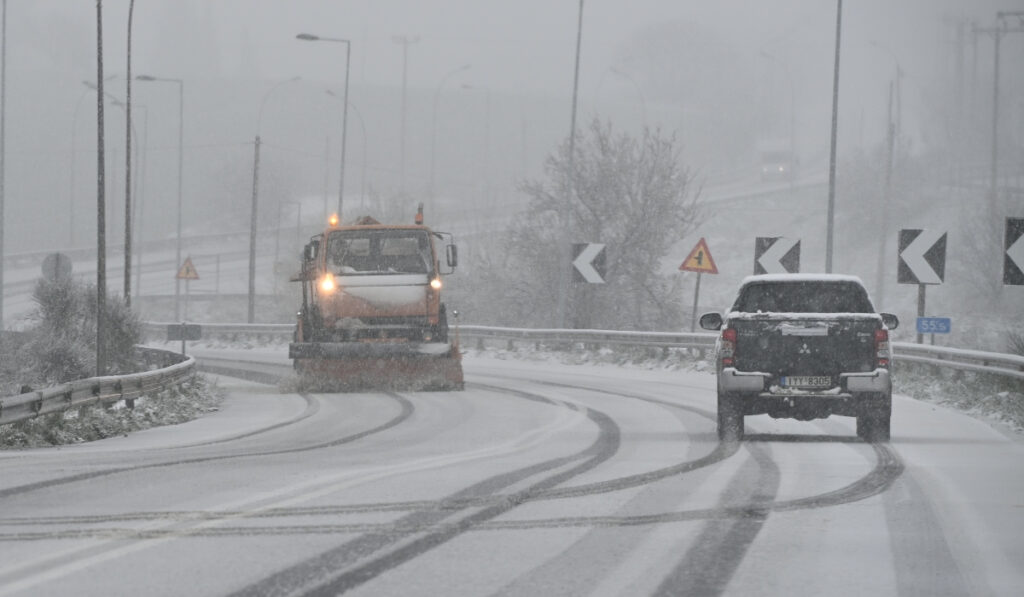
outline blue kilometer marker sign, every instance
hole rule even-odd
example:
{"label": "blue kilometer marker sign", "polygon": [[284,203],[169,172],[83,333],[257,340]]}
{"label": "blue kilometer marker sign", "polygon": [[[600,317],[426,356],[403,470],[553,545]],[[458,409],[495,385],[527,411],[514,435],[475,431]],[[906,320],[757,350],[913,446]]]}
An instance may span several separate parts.
{"label": "blue kilometer marker sign", "polygon": [[917,332],[921,334],[946,334],[951,332],[951,318],[929,317],[918,317],[916,321]]}

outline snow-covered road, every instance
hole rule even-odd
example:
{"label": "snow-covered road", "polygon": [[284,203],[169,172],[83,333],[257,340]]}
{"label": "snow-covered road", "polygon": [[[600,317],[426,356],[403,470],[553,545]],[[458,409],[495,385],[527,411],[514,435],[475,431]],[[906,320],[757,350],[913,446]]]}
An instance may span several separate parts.
{"label": "snow-covered road", "polygon": [[[1013,595],[1024,585],[1024,448],[1020,438],[955,411],[896,395],[891,445],[870,445],[855,438],[852,420],[837,418],[807,423],[750,416],[747,442],[721,445],[714,434],[714,378],[710,374],[508,360],[469,355],[465,362],[467,390],[453,393],[283,395],[278,387],[220,376],[229,397],[219,411],[192,422],[79,446],[0,453],[0,544],[0,595],[216,595],[353,594],[376,595],[672,595]],[[288,374],[283,353],[240,351],[261,374]],[[196,350],[200,356],[236,359],[240,353]]]}

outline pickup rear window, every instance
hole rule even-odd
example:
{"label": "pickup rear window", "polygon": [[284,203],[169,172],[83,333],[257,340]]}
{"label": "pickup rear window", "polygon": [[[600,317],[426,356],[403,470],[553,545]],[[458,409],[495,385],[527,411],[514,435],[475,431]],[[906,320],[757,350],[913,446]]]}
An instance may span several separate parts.
{"label": "pickup rear window", "polygon": [[874,309],[863,287],[855,283],[814,281],[798,282],[785,281],[749,284],[743,288],[731,311],[747,313],[768,312],[813,313],[873,313]]}

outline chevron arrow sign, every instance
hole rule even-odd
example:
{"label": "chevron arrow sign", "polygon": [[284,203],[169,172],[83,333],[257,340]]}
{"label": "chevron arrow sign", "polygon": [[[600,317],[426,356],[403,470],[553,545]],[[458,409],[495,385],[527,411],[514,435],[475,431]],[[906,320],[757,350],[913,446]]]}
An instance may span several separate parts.
{"label": "chevron arrow sign", "polygon": [[605,244],[589,243],[578,243],[573,245],[573,278],[575,282],[583,282],[599,284],[606,282],[604,278],[606,267],[606,261],[604,249]]}
{"label": "chevron arrow sign", "polygon": [[898,261],[897,281],[902,284],[935,285],[943,283],[946,257],[946,244],[947,236],[945,232],[941,233],[935,231],[918,229],[904,229],[899,232],[898,246],[899,250]]}
{"label": "chevron arrow sign", "polygon": [[1024,218],[1006,218],[1004,267],[1003,272],[1003,284],[1008,285],[1024,285]]}
{"label": "chevron arrow sign", "polygon": [[782,237],[756,237],[755,242],[754,275],[767,274],[792,273],[799,273],[800,259],[800,240]]}

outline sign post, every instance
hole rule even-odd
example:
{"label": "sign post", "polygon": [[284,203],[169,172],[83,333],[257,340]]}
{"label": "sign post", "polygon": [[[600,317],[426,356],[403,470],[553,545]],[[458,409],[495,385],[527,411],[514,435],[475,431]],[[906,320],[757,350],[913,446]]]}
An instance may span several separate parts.
{"label": "sign post", "polygon": [[[897,280],[899,284],[918,284],[918,318],[924,318],[926,307],[926,286],[942,284],[944,280],[944,272],[946,256],[946,233],[917,229],[904,229],[899,232]],[[923,333],[918,329],[917,344],[923,343]]]}
{"label": "sign post", "polygon": [[691,324],[691,332],[695,331],[698,312],[700,284],[702,273],[717,274],[718,271],[705,240],[702,236],[697,244],[691,251],[688,256],[679,267],[679,271],[687,271],[696,272],[697,276],[695,286]]}
{"label": "sign post", "polygon": [[201,326],[197,324],[189,324],[184,323],[180,324],[167,324],[167,341],[173,341],[180,340],[182,344],[181,354],[185,356],[185,352],[186,341],[195,341],[201,339]]}
{"label": "sign post", "polygon": [[[176,275],[176,279],[182,280],[182,279],[186,281],[186,296],[184,314],[184,320],[187,321],[188,317],[189,295],[189,281],[199,279],[199,276],[195,267],[191,260],[190,256],[187,256],[184,262],[179,269]],[[184,350],[184,339],[183,341],[183,352]]]}

